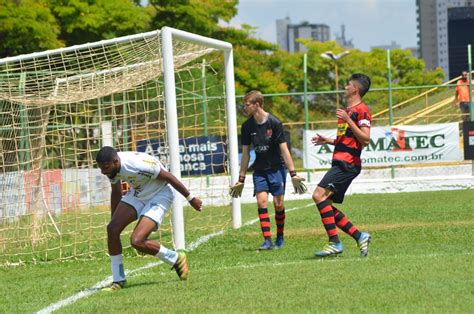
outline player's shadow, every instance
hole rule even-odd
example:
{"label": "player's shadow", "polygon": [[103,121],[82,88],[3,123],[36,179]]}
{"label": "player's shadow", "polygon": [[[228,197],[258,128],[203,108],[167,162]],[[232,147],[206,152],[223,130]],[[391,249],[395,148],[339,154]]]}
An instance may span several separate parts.
{"label": "player's shadow", "polygon": [[259,252],[258,246],[257,248],[255,247],[246,247],[241,249],[243,250],[241,251],[248,252]]}
{"label": "player's shadow", "polygon": [[[137,283],[131,284],[127,283],[125,287],[121,289],[126,289],[126,290],[135,288],[140,286],[144,286],[151,285],[155,284],[155,282],[149,282],[144,283]],[[108,287],[106,286],[102,286],[104,287],[97,287],[86,289],[83,291],[94,292],[99,291],[99,292],[103,289]]]}
{"label": "player's shadow", "polygon": [[267,250],[259,249],[259,245],[257,245],[250,247],[246,247],[242,249],[242,251],[247,252],[261,253],[263,254],[273,252],[277,252],[282,250],[280,249],[275,249],[275,248]]}
{"label": "player's shadow", "polygon": [[169,280],[163,280],[146,282],[142,282],[127,284],[126,289],[132,289],[136,288],[149,286],[156,285],[170,284],[173,282],[178,282],[175,280],[171,280],[171,279]]}
{"label": "player's shadow", "polygon": [[[164,279],[162,280],[148,282],[144,282],[132,283],[127,282],[127,283],[123,289],[134,289],[140,287],[156,285],[169,285],[175,283],[179,283],[183,282],[176,279]],[[104,287],[99,287],[89,288],[82,291],[90,292],[89,291],[93,292],[100,291],[104,288],[108,287],[106,286],[102,286]]]}

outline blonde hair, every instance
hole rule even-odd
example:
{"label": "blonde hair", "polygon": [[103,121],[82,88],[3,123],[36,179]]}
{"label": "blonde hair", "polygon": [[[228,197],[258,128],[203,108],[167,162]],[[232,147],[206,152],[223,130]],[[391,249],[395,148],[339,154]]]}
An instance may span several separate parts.
{"label": "blonde hair", "polygon": [[244,101],[247,102],[251,102],[252,104],[259,103],[260,107],[263,107],[264,102],[264,98],[261,92],[257,90],[253,90],[249,92],[244,96]]}

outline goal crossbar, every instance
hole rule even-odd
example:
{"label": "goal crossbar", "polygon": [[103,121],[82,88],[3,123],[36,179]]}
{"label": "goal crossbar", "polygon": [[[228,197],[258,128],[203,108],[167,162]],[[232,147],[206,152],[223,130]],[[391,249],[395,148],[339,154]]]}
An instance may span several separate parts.
{"label": "goal crossbar", "polygon": [[129,41],[139,39],[149,38],[154,37],[160,34],[160,30],[157,30],[144,33],[131,35],[120,37],[113,39],[104,40],[92,43],[88,43],[77,45],[56,49],[49,50],[27,54],[11,57],[0,59],[0,65],[20,61],[26,61],[38,58],[76,51],[85,48],[93,48],[107,45],[113,43],[115,44]]}
{"label": "goal crossbar", "polygon": [[[118,149],[143,151],[170,160],[165,163],[173,175],[184,180],[203,200],[205,206],[231,204],[232,226],[238,229],[241,225],[240,199],[233,199],[228,196],[228,184],[238,180],[238,155],[236,105],[234,79],[233,49],[230,43],[171,28],[165,27],[160,30],[91,43],[0,59],[0,113],[5,124],[0,143],[0,180],[3,184],[0,196],[10,195],[13,201],[0,203],[0,242],[15,236],[15,226],[26,225],[17,241],[27,241],[33,247],[39,244],[47,260],[49,241],[57,241],[43,221],[44,214],[52,215],[58,221],[69,224],[68,217],[59,216],[63,212],[96,206],[108,206],[107,180],[96,174],[93,152],[104,145],[112,145]],[[171,217],[172,241],[177,249],[185,249],[183,198],[178,195],[174,200]],[[218,71],[206,79],[206,62],[195,62],[211,52],[213,64],[219,64]],[[57,236],[64,234],[65,226],[50,220]],[[197,156],[199,169],[190,170],[187,158]],[[90,233],[80,244],[88,245],[97,239]],[[62,243],[52,250],[61,257],[64,253]],[[198,154],[194,154],[194,146],[207,146]],[[11,256],[18,253],[9,246],[4,248]],[[195,130],[202,126],[204,131],[189,131],[186,127],[194,125]],[[219,131],[207,134],[209,114],[209,130],[218,127]],[[193,178],[205,178],[207,187]],[[95,221],[89,220],[89,228],[95,228]],[[229,218],[228,208],[222,208],[225,215]],[[216,151],[209,143],[220,145]],[[102,211],[100,207],[100,217],[108,217]],[[214,109],[208,110],[208,103],[212,103]],[[166,150],[163,154],[156,145]],[[229,223],[222,220],[216,223]],[[79,231],[74,237],[82,235]]]}

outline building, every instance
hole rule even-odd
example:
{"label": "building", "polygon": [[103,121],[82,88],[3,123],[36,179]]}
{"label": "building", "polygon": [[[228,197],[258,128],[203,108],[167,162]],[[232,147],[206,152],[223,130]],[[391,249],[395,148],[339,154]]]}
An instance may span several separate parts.
{"label": "building", "polygon": [[325,42],[330,40],[330,27],[325,24],[311,24],[307,22],[303,22],[299,24],[291,24],[291,18],[287,17],[284,19],[279,19],[276,21],[277,41],[278,45],[284,50],[290,52],[307,51],[306,47],[296,41],[299,38],[310,38],[317,41]]}
{"label": "building", "polygon": [[[470,7],[461,7],[448,9],[448,38],[449,60],[449,78],[451,79],[459,76],[461,72],[468,69],[468,54],[467,45],[471,44],[471,49],[474,50],[474,6]],[[474,60],[474,54],[471,50],[471,56]]]}
{"label": "building", "polygon": [[405,50],[409,50],[411,53],[412,57],[417,58],[419,58],[419,54],[418,47],[413,47],[401,48],[401,46],[397,43],[394,41],[392,41],[391,44],[385,45],[383,45],[371,46],[370,50],[372,51],[375,49],[380,49],[385,51],[388,50],[401,49]]}
{"label": "building", "polygon": [[346,49],[353,49],[354,47],[352,40],[353,39],[348,40],[346,39],[345,34],[345,24],[341,25],[341,32],[340,34],[336,34],[336,41],[338,44],[340,46]]}
{"label": "building", "polygon": [[450,73],[449,68],[448,29],[448,9],[459,7],[474,6],[474,0],[416,0],[417,9],[418,43],[420,56],[425,62],[427,69],[434,69],[438,67],[442,68],[447,79]]}
{"label": "building", "polygon": [[282,50],[289,51],[288,38],[288,27],[291,23],[290,19],[291,18],[287,17],[284,19],[277,19],[276,22],[277,42],[277,43]]}

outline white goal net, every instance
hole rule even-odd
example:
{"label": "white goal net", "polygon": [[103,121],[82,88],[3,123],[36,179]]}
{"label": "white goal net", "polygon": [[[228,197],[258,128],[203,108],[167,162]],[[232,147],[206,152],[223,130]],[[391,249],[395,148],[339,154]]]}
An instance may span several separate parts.
{"label": "white goal net", "polygon": [[[110,218],[110,184],[95,166],[95,155],[101,146],[110,145],[122,151],[136,150],[159,156],[165,165],[189,187],[193,194],[203,197],[205,208],[204,213],[195,213],[185,204],[179,196],[175,201],[173,213],[156,237],[170,246],[184,248],[184,224],[187,238],[192,238],[230,226],[239,226],[239,204],[227,197],[228,187],[237,175],[235,116],[235,102],[233,85],[232,50],[229,44],[165,27],[163,30],[0,60],[0,264],[19,261],[67,259],[106,253],[106,236],[105,227]],[[125,240],[131,229],[127,229],[124,233]],[[229,210],[231,201],[233,210]]]}

